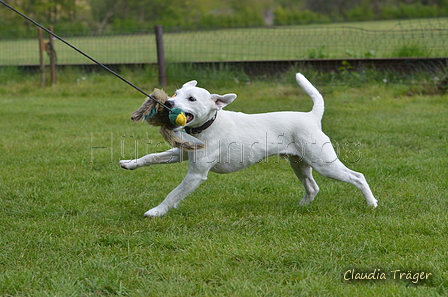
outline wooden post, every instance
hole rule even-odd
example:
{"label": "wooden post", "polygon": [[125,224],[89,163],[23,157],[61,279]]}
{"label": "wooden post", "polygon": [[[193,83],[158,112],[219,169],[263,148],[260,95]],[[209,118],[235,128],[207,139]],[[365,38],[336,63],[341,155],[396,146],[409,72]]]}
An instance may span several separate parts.
{"label": "wooden post", "polygon": [[39,26],[38,31],[39,49],[39,61],[40,65],[41,83],[42,87],[45,87],[45,69],[44,54],[44,50],[43,31]]}
{"label": "wooden post", "polygon": [[[49,41],[50,61],[50,65],[51,77],[52,85],[55,85],[56,83],[56,53],[54,47],[54,40],[52,35],[50,33],[49,37]],[[53,26],[49,26],[49,29],[52,33],[53,31]]]}
{"label": "wooden post", "polygon": [[165,57],[164,53],[163,36],[163,30],[161,25],[156,25],[155,28],[156,41],[157,51],[157,57],[159,73],[159,83],[162,87],[166,86],[167,82],[166,74]]}

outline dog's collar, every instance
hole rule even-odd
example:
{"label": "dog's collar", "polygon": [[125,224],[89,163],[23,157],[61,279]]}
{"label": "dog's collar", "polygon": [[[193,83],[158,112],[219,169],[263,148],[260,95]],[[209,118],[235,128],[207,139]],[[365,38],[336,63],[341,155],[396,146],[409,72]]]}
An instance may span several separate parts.
{"label": "dog's collar", "polygon": [[191,134],[198,134],[205,130],[212,125],[215,120],[217,116],[217,111],[214,116],[209,120],[202,125],[203,126],[193,128],[187,127],[184,128],[186,132],[186,133]]}

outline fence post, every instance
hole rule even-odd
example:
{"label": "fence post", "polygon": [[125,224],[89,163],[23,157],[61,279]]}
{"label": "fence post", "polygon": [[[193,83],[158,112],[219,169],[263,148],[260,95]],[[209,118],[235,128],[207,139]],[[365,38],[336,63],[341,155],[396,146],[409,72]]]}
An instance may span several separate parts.
{"label": "fence post", "polygon": [[165,57],[164,53],[163,36],[163,30],[161,25],[156,25],[155,28],[156,41],[157,51],[157,58],[159,73],[159,84],[162,86],[166,86],[167,82],[166,74]]}
{"label": "fence post", "polygon": [[[52,35],[50,33],[49,38],[49,45],[50,63],[51,77],[52,85],[56,84],[56,53],[54,47],[54,40]],[[49,26],[49,29],[52,33],[53,31],[53,26]]]}
{"label": "fence post", "polygon": [[43,55],[44,50],[43,31],[39,26],[38,31],[39,50],[39,61],[40,67],[41,83],[42,87],[45,87],[45,72],[44,53]]}

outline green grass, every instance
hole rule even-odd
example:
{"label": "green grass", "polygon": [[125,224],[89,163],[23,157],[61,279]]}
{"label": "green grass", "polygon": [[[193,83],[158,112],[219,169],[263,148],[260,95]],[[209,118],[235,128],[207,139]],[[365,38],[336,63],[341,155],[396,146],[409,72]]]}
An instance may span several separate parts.
{"label": "green grass", "polygon": [[[320,58],[366,58],[397,57],[401,57],[399,49],[413,47],[412,53],[405,52],[405,56],[444,57],[448,55],[448,41],[447,36],[448,18],[360,22],[278,27],[272,28],[253,28],[174,32],[164,33],[165,56],[167,60],[172,62],[199,61],[269,60]],[[76,37],[65,36],[64,32],[58,32],[57,27],[55,32],[63,37],[69,42],[103,63],[148,63],[157,61],[155,39],[154,34],[134,34],[118,36]],[[0,65],[39,64],[37,37],[36,39],[24,40],[0,40],[2,51],[0,55]],[[59,64],[75,64],[92,62],[61,42],[55,41]]]}
{"label": "green grass", "polygon": [[[187,170],[187,164],[176,164],[125,171],[118,166],[118,160],[164,149],[156,128],[130,122],[129,115],[139,107],[144,98],[109,75],[65,73],[54,87],[40,88],[38,76],[24,76],[12,71],[0,73],[1,172],[0,195],[0,295],[5,296],[381,296],[440,296],[448,294],[447,193],[447,134],[448,130],[446,96],[431,94],[423,87],[372,82],[356,87],[319,86],[325,98],[326,108],[323,124],[324,130],[340,148],[340,156],[352,169],[364,172],[380,205],[374,210],[367,207],[361,193],[350,185],[315,176],[321,190],[315,202],[306,207],[298,206],[304,192],[287,163],[273,158],[242,171],[228,175],[210,174],[209,180],[162,219],[144,219],[143,213],[160,202],[182,179]],[[310,110],[311,101],[288,77],[286,81],[214,84],[211,92],[236,92],[240,97],[227,108],[250,113],[278,110]],[[343,281],[343,274],[350,269],[369,271],[379,269],[389,273],[386,281]],[[391,270],[433,273],[427,281],[414,285],[408,281],[392,280]],[[145,89],[151,89],[155,82],[138,73],[124,72],[125,76]],[[183,81],[176,81],[165,88],[171,94]],[[308,75],[321,83],[315,73]]]}

